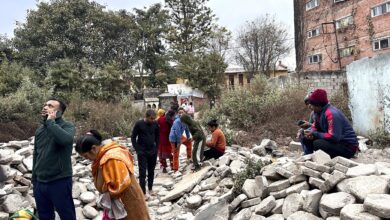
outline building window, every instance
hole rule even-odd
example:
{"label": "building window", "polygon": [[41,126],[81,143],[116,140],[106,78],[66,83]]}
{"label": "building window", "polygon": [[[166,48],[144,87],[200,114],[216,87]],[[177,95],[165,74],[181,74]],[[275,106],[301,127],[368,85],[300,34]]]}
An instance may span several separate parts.
{"label": "building window", "polygon": [[234,90],[234,86],[235,82],[234,81],[234,75],[232,74],[230,75],[229,76],[229,88]]}
{"label": "building window", "polygon": [[321,54],[317,54],[315,55],[309,56],[309,64],[311,64],[320,63],[322,59],[322,58]]}
{"label": "building window", "polygon": [[334,0],[334,3],[344,2],[346,0]]}
{"label": "building window", "polygon": [[336,20],[336,29],[340,29],[348,27],[348,26],[353,24],[353,18],[350,14],[349,16],[342,18],[338,20]]}
{"label": "building window", "polygon": [[317,28],[309,30],[308,33],[308,38],[310,38],[320,35],[321,28],[319,27],[317,27]]}
{"label": "building window", "polygon": [[346,57],[354,55],[356,51],[355,46],[350,46],[352,47],[342,48],[340,49],[339,54],[340,52],[340,57]]}
{"label": "building window", "polygon": [[390,2],[388,2],[374,7],[372,8],[371,9],[371,16],[374,17],[382,15],[387,13],[390,12]]}
{"label": "building window", "polygon": [[386,37],[388,38],[384,38],[376,40],[373,43],[373,49],[376,50],[380,50],[389,48],[390,38],[390,37]]}
{"label": "building window", "polygon": [[306,5],[306,11],[310,10],[311,9],[315,8],[319,6],[319,0],[311,0],[307,2]]}

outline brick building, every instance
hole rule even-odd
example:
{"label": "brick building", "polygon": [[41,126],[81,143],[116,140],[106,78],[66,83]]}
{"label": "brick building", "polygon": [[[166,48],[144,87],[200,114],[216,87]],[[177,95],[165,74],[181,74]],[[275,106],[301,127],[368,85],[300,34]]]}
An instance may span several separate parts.
{"label": "brick building", "polygon": [[297,72],[310,72],[333,71],[343,70],[345,66],[356,60],[366,57],[372,57],[378,54],[390,52],[390,0],[294,0],[295,28],[295,40],[297,67]]}

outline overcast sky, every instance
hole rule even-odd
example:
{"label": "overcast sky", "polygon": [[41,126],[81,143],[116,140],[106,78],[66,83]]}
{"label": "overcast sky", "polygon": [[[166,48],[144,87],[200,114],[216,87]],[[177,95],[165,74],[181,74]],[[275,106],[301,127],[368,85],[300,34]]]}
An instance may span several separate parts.
{"label": "overcast sky", "polygon": [[[247,21],[251,21],[257,17],[268,14],[275,15],[278,20],[286,24],[290,33],[291,44],[293,44],[293,0],[210,0],[209,5],[218,18],[218,23],[221,25],[226,27],[234,33]],[[13,30],[16,25],[16,21],[21,22],[25,22],[25,19],[28,9],[36,9],[36,0],[3,0],[0,9],[0,34],[5,34],[11,38],[13,35]],[[109,9],[115,10],[120,9],[132,10],[134,8],[141,8],[145,6],[149,6],[154,3],[164,2],[160,0],[94,0],[97,2],[105,6]],[[292,52],[292,55],[282,61],[291,68],[295,67],[295,59]]]}

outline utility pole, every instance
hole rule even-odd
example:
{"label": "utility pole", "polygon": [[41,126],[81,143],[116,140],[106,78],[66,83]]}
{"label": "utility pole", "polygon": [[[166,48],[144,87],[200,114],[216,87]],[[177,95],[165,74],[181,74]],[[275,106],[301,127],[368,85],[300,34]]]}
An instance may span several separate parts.
{"label": "utility pole", "polygon": [[[341,70],[342,69],[340,55],[339,45],[338,40],[336,27],[336,23],[334,20],[331,22],[322,23],[322,30],[324,30],[324,25],[328,25],[331,24],[333,26],[333,30],[335,30],[331,33],[326,33],[329,34],[334,34],[335,36],[336,45],[337,55],[337,59],[336,63],[337,61],[339,65],[339,70]],[[331,57],[332,62],[334,62],[335,63],[332,58]]]}

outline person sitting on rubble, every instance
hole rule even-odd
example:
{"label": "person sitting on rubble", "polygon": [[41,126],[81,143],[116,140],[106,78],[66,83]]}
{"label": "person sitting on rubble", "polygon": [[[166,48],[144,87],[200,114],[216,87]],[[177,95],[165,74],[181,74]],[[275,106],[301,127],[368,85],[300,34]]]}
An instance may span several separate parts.
{"label": "person sitting on rubble", "polygon": [[[297,135],[297,139],[299,139],[301,143],[303,149],[304,155],[310,154],[310,150],[306,149],[303,144],[304,132],[304,130],[309,129],[310,129],[315,119],[315,115],[314,111],[311,111],[310,116],[308,121],[304,120],[299,120],[297,123],[297,124],[300,128],[298,131]],[[309,94],[304,98],[304,102],[307,107],[307,108],[311,110],[311,108],[309,104],[309,98],[310,94]]]}
{"label": "person sitting on rubble", "polygon": [[326,91],[322,89],[317,89],[309,96],[309,103],[315,114],[315,120],[310,129],[306,129],[304,132],[304,137],[302,142],[304,146],[308,151],[308,153],[312,153],[317,150],[321,150],[329,154],[331,158],[338,156],[341,156],[347,158],[352,158],[358,150],[359,143],[358,142],[357,137],[350,123],[343,113],[335,107],[329,104]]}
{"label": "person sitting on rubble", "polygon": [[226,139],[224,134],[221,129],[218,128],[219,124],[218,124],[217,120],[210,120],[207,124],[210,131],[211,131],[212,135],[212,136],[211,140],[206,142],[206,146],[210,148],[210,149],[204,151],[204,160],[207,160],[212,158],[217,159],[222,156],[225,152],[226,144]]}

